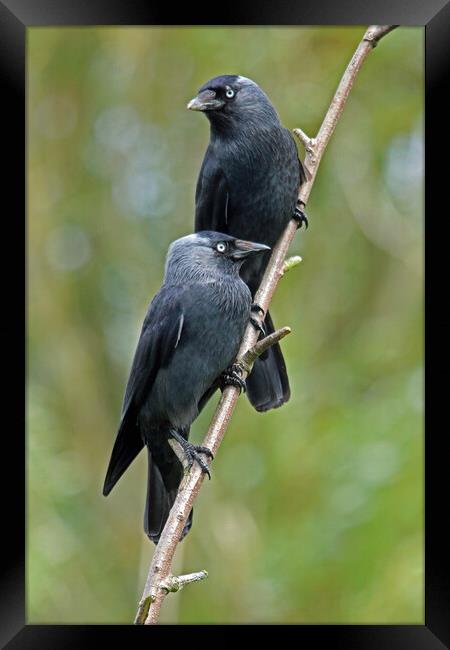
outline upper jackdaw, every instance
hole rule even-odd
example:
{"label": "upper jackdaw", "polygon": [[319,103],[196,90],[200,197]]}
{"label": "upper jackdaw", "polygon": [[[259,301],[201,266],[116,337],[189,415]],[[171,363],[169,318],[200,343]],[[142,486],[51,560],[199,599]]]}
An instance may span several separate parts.
{"label": "upper jackdaw", "polygon": [[[197,96],[188,103],[188,109],[205,112],[210,124],[210,140],[201,168],[196,189],[195,231],[212,229],[246,239],[255,239],[273,247],[291,218],[296,218],[300,225],[307,220],[297,200],[300,185],[306,179],[303,167],[299,159],[296,144],[289,131],[281,125],[277,112],[266,95],[255,82],[245,77],[234,75],[224,75],[213,78],[201,87]],[[276,344],[257,360],[247,381],[247,395],[257,411],[263,411],[280,406],[290,398],[290,388],[285,364],[280,347]],[[242,276],[254,296],[259,286],[270,256],[268,252],[248,263],[242,270]],[[275,330],[271,317],[267,312],[264,323],[267,334]]]}

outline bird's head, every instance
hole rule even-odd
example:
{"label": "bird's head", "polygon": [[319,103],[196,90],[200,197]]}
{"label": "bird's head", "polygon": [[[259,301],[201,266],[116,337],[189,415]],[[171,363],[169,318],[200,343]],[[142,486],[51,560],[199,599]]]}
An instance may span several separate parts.
{"label": "bird's head", "polygon": [[230,274],[238,274],[240,268],[248,257],[270,250],[266,245],[238,239],[229,235],[212,231],[201,231],[174,241],[169,248],[166,264],[166,281],[186,282],[193,281],[206,281],[210,279],[219,279]]}
{"label": "bird's head", "polygon": [[247,124],[256,120],[263,124],[267,120],[278,120],[278,116],[273,106],[267,96],[254,81],[240,75],[221,75],[210,80],[201,87],[197,96],[187,104],[187,109],[204,112],[213,126],[225,128],[240,124]]}

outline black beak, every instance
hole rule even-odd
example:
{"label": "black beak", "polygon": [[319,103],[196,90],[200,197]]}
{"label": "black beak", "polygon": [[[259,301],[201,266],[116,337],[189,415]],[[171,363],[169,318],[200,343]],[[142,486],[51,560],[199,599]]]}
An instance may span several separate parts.
{"label": "black beak", "polygon": [[233,251],[231,254],[232,259],[236,260],[240,259],[244,259],[249,256],[253,254],[259,253],[271,250],[269,246],[261,244],[238,239],[234,241]]}
{"label": "black beak", "polygon": [[225,102],[221,100],[216,98],[216,93],[212,90],[207,89],[194,98],[186,105],[189,110],[201,111],[216,110],[222,107]]}

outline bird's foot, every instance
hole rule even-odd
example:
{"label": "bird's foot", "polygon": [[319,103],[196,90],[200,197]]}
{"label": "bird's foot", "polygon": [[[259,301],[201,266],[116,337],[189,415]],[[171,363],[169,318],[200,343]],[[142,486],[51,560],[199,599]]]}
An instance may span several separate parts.
{"label": "bird's foot", "polygon": [[245,380],[241,378],[242,369],[238,364],[234,364],[226,369],[220,376],[220,389],[223,391],[225,387],[230,385],[240,389],[240,392],[246,392],[246,385]]}
{"label": "bird's foot", "polygon": [[259,317],[259,319],[251,314],[250,319],[250,323],[264,336],[266,335],[266,331],[263,323],[260,319],[264,319],[265,315],[265,311],[261,306],[256,303],[252,303],[251,308],[251,313]]}
{"label": "bird's foot", "polygon": [[188,469],[190,470],[195,460],[200,467],[203,473],[207,474],[209,479],[211,479],[211,475],[208,466],[201,457],[200,454],[204,454],[211,459],[214,459],[214,456],[210,449],[204,446],[195,445],[186,440],[184,437],[175,430],[170,430],[170,436],[173,437],[179,443],[183,450],[187,463]]}
{"label": "bird's foot", "polygon": [[251,312],[254,313],[262,318],[266,317],[265,316],[265,312],[264,310],[260,305],[256,303],[252,303],[251,308]]}
{"label": "bird's foot", "polygon": [[293,215],[294,220],[296,220],[298,225],[298,229],[300,229],[301,228],[303,224],[305,224],[305,228],[308,228],[308,219],[306,213],[303,211],[304,205],[302,202],[298,202]]}
{"label": "bird's foot", "polygon": [[255,329],[257,330],[264,336],[266,335],[266,331],[264,326],[263,323],[253,316],[250,316],[250,322]]}

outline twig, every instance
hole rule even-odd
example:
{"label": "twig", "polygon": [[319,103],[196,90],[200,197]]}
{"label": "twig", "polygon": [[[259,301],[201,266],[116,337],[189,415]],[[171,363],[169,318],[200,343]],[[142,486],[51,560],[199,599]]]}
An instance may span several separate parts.
{"label": "twig", "polygon": [[297,266],[302,262],[302,258],[299,256],[292,256],[285,260],[283,268],[283,274],[285,274]]}
{"label": "twig", "polygon": [[[204,478],[204,474],[195,463],[186,473],[154,554],[135,622],[139,624],[156,624],[165,595],[175,589],[167,587],[190,582],[187,576],[177,578],[171,575],[171,567],[176,548],[186,521]],[[371,50],[376,46],[380,39],[392,30],[396,26],[370,26],[357,48],[340,82],[318,134],[315,138],[310,138],[300,129],[293,130],[306,149],[305,166],[307,170],[307,181],[303,183],[299,193],[299,202],[306,206],[321,159],[342,112],[347,98],[360,67]],[[266,312],[279,281],[283,274],[299,262],[285,259],[290,244],[297,230],[297,222],[292,219],[274,248],[260,287],[253,300]],[[225,433],[239,395],[239,389],[228,385],[223,392],[204,440],[202,444],[210,449],[215,455]],[[241,365],[243,378],[247,376],[255,359],[268,347],[290,332],[290,328],[283,328],[257,343],[258,333],[253,326],[249,325],[246,331],[236,361]]]}
{"label": "twig", "polygon": [[171,592],[176,592],[182,589],[185,584],[188,584],[193,582],[200,581],[208,577],[208,572],[205,570],[199,572],[188,574],[180,576],[169,576],[168,578],[161,582],[160,587],[168,593]]}

